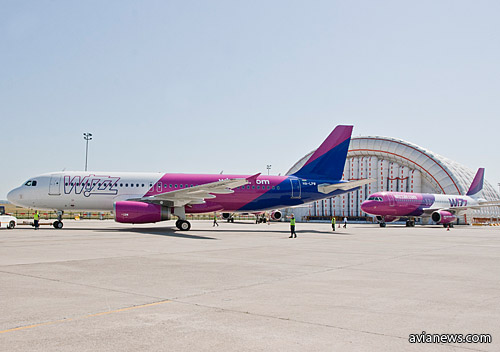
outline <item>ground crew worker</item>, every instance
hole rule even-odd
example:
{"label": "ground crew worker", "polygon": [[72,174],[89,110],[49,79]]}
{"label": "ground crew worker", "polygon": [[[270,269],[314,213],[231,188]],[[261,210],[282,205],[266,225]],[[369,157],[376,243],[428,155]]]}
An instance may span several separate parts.
{"label": "ground crew worker", "polygon": [[335,231],[336,221],[335,217],[333,215],[331,223],[332,227],[332,230]]}
{"label": "ground crew worker", "polygon": [[342,227],[346,228],[347,226],[347,217],[344,217],[344,226]]}
{"label": "ground crew worker", "polygon": [[39,215],[38,211],[35,211],[34,216],[34,227],[36,231],[39,227]]}
{"label": "ground crew worker", "polygon": [[219,224],[217,222],[217,218],[216,213],[214,213],[214,217],[213,218],[214,222],[213,223],[213,227],[217,226],[215,225],[219,226]]}
{"label": "ground crew worker", "polygon": [[298,237],[296,236],[295,227],[295,218],[293,214],[291,216],[290,224],[290,228],[291,234],[289,238]]}

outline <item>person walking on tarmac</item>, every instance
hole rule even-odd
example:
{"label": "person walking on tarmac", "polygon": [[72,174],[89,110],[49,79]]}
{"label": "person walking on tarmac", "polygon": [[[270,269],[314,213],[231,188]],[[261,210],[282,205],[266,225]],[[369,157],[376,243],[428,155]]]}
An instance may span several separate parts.
{"label": "person walking on tarmac", "polygon": [[295,230],[295,218],[293,214],[292,213],[290,222],[290,226],[291,236],[290,234],[289,238],[296,238],[297,236]]}
{"label": "person walking on tarmac", "polygon": [[214,213],[214,217],[213,218],[214,222],[213,223],[213,227],[218,226],[220,225],[217,223],[217,217],[216,213]]}
{"label": "person walking on tarmac", "polygon": [[331,224],[332,226],[332,230],[335,231],[336,221],[335,216],[332,216]]}
{"label": "person walking on tarmac", "polygon": [[39,227],[39,215],[38,211],[35,211],[34,216],[34,227],[36,231]]}
{"label": "person walking on tarmac", "polygon": [[343,228],[347,228],[347,217],[344,217],[344,221],[343,219],[344,223]]}

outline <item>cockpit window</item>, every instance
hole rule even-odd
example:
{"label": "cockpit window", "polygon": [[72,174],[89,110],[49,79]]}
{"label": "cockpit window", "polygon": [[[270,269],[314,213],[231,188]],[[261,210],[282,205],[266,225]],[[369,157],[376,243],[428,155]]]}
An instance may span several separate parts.
{"label": "cockpit window", "polygon": [[38,185],[37,184],[37,181],[35,180],[33,180],[31,185],[34,186]]}
{"label": "cockpit window", "polygon": [[371,196],[367,199],[370,200],[382,202],[383,200],[383,198],[378,196]]}
{"label": "cockpit window", "polygon": [[30,180],[26,182],[25,185],[26,186],[31,186],[32,181]]}

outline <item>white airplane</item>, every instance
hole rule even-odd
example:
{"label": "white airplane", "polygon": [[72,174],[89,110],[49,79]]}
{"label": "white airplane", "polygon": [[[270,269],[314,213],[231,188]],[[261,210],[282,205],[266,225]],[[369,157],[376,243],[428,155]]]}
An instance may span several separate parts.
{"label": "white airplane", "polygon": [[[296,174],[285,176],[237,175],[99,172],[53,172],[31,178],[21,186],[8,193],[8,199],[11,203],[28,208],[54,210],[58,211],[58,220],[53,223],[54,228],[63,228],[62,215],[64,211],[113,211],[117,222],[126,223],[152,223],[170,219],[171,215],[178,216],[176,226],[181,230],[189,230],[191,226],[186,219],[186,213],[224,212],[227,217],[233,212],[248,213],[273,210],[298,205],[352,191],[373,180],[360,180],[348,182],[341,180],[353,126],[337,126]],[[273,213],[275,218],[282,214]]]}

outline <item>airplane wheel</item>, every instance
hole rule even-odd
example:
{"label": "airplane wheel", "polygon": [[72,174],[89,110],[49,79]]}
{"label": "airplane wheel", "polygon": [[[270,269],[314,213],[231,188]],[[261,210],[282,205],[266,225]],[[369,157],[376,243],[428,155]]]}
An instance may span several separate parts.
{"label": "airplane wheel", "polygon": [[63,227],[63,223],[60,221],[54,221],[53,226],[54,228],[58,229],[62,229]]}
{"label": "airplane wheel", "polygon": [[182,231],[186,231],[190,230],[191,226],[190,222],[185,220],[181,220],[179,224],[179,226],[178,228]]}
{"label": "airplane wheel", "polygon": [[175,225],[178,229],[182,229],[180,227],[180,222],[183,220],[178,219],[175,224]]}
{"label": "airplane wheel", "polygon": [[382,227],[386,227],[386,223],[380,223],[379,226]]}
{"label": "airplane wheel", "polygon": [[14,229],[15,227],[15,223],[14,221],[10,221],[8,227],[6,228],[10,229]]}

